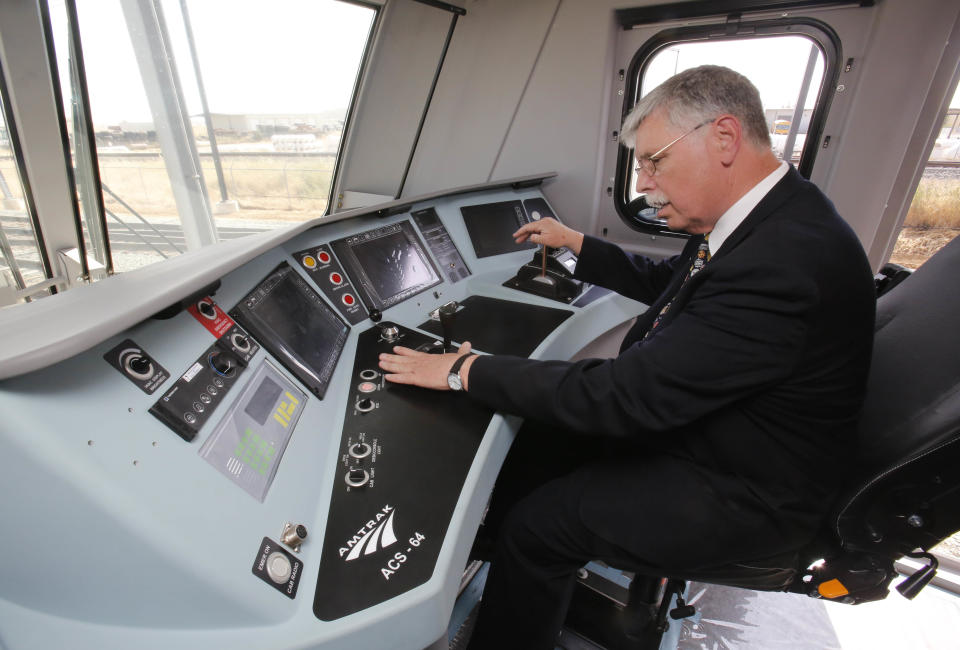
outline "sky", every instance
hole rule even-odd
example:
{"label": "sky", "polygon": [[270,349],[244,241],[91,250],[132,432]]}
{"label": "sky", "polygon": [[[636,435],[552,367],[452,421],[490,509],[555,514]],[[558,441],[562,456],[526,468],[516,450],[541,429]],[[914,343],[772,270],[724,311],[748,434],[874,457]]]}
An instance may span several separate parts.
{"label": "sky", "polygon": [[[347,109],[374,15],[373,9],[332,0],[191,0],[187,4],[210,111],[216,113],[277,113],[312,114]],[[93,120],[98,128],[124,121],[149,123],[152,119],[121,0],[77,0],[81,39]],[[202,112],[179,0],[161,0],[189,113],[197,114]],[[67,79],[67,24],[63,0],[49,0],[61,78]],[[65,97],[69,97],[69,86],[64,86]]]}

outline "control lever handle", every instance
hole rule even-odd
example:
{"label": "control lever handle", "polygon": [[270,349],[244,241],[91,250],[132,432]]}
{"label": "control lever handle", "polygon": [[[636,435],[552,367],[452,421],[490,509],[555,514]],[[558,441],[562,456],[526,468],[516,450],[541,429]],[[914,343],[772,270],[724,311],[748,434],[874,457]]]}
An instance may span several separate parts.
{"label": "control lever handle", "polygon": [[453,327],[456,317],[456,313],[459,306],[457,302],[452,301],[443,305],[438,309],[438,313],[443,335],[443,348],[441,354],[450,350],[452,342]]}

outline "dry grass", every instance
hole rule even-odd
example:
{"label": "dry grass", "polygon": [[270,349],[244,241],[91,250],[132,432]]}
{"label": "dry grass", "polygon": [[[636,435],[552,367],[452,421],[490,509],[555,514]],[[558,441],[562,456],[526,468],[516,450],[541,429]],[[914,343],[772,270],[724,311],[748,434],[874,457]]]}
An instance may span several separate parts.
{"label": "dry grass", "polygon": [[[334,158],[324,156],[280,157],[267,155],[261,156],[232,156],[228,154],[221,157],[223,172],[229,200],[239,200],[242,213],[255,212],[262,216],[275,215],[280,218],[304,218],[323,211],[326,207],[334,163]],[[146,216],[172,215],[177,213],[175,201],[163,158],[139,158],[103,157],[100,162],[101,179],[104,185],[140,214]],[[220,200],[220,190],[212,159],[204,158],[202,163],[205,182],[212,204]],[[115,213],[127,213],[125,209],[105,191],[106,207]]]}
{"label": "dry grass", "polygon": [[954,178],[923,178],[918,187],[905,221],[905,226],[916,228],[945,228],[960,229],[960,179]]}

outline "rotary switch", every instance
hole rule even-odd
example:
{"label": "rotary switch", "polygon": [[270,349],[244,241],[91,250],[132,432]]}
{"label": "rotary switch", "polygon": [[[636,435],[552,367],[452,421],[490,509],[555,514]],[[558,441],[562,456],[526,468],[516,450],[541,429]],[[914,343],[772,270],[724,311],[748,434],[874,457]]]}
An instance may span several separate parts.
{"label": "rotary switch", "polygon": [[360,488],[366,486],[370,479],[370,475],[367,470],[355,467],[354,468],[350,468],[345,476],[345,481],[348,486],[354,488]]}
{"label": "rotary switch", "polygon": [[200,313],[204,316],[209,319],[214,319],[216,316],[216,310],[212,304],[206,301],[202,301],[197,304],[197,308]]}
{"label": "rotary switch", "polygon": [[350,446],[348,452],[351,457],[359,461],[365,459],[371,455],[372,451],[372,446],[364,442],[359,442]]}
{"label": "rotary switch", "polygon": [[231,337],[231,341],[235,348],[243,352],[247,352],[250,348],[250,344],[248,338],[242,334],[238,333],[234,333]]}
{"label": "rotary switch", "polygon": [[234,365],[231,360],[227,355],[217,352],[213,352],[208,357],[208,361],[210,365],[215,371],[223,376],[232,376],[235,372]]}

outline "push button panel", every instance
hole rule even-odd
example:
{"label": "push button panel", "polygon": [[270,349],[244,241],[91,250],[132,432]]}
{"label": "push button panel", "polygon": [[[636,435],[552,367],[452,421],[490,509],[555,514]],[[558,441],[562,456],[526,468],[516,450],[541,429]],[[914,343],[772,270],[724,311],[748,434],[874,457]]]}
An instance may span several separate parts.
{"label": "push button panel", "polygon": [[230,351],[218,344],[214,344],[207,349],[160,399],[150,408],[150,412],[172,429],[186,441],[192,441],[234,384],[245,367],[241,360]]}
{"label": "push button panel", "polygon": [[348,278],[327,245],[316,246],[293,254],[299,265],[308,272],[313,282],[348,321],[352,326],[367,318],[367,312]]}

